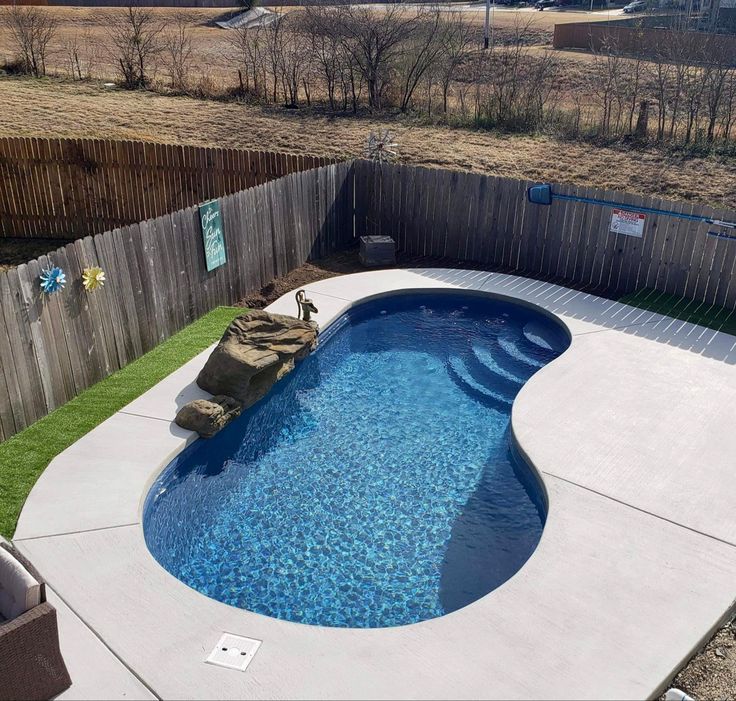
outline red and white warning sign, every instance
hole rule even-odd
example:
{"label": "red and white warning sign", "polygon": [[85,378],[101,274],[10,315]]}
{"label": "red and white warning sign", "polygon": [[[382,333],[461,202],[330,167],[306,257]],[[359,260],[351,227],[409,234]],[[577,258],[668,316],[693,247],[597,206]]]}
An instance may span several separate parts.
{"label": "red and white warning sign", "polygon": [[643,234],[646,217],[644,214],[618,209],[613,209],[611,220],[610,230],[615,233],[642,238]]}

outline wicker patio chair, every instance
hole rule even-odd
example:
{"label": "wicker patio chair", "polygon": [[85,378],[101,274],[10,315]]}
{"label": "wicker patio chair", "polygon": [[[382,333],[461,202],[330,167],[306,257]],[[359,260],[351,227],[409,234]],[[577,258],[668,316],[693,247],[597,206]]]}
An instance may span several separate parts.
{"label": "wicker patio chair", "polygon": [[45,583],[33,566],[15,549],[0,541],[0,547],[9,552],[40,584],[40,603],[13,619],[0,621],[0,700],[47,700],[67,689],[72,683],[61,654],[59,642],[56,609],[46,601]]}

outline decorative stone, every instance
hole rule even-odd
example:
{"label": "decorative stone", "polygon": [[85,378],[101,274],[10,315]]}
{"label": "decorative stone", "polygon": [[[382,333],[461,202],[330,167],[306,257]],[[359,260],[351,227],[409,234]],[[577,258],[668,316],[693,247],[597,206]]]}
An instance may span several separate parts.
{"label": "decorative stone", "polygon": [[231,323],[197,378],[197,384],[203,389],[213,394],[233,397],[243,404],[243,408],[248,408],[266,395],[276,381],[292,370],[296,362],[307,356],[317,346],[317,326],[315,322],[303,321],[290,316],[273,314],[259,310],[249,312],[237,318]]}
{"label": "decorative stone", "polygon": [[239,415],[242,409],[242,404],[234,398],[224,395],[217,395],[208,400],[204,399],[195,400],[183,406],[176,415],[175,422],[183,428],[197,432],[202,437],[209,438],[217,433]]}
{"label": "decorative stone", "polygon": [[392,265],[396,264],[396,246],[394,240],[389,236],[370,235],[370,236],[360,236],[360,245],[359,258],[362,265],[366,267],[374,267]]}

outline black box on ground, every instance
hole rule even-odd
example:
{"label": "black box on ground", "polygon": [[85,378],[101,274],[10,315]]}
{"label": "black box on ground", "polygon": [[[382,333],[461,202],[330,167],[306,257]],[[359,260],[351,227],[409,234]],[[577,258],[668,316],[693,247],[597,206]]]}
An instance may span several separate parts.
{"label": "black box on ground", "polygon": [[394,241],[390,236],[374,235],[360,237],[360,245],[359,258],[362,265],[366,267],[374,267],[392,265],[396,263],[396,245]]}

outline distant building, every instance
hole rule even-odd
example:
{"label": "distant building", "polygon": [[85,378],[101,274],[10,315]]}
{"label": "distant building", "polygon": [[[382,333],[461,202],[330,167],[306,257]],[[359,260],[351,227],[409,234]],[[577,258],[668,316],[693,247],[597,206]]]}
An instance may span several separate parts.
{"label": "distant building", "polygon": [[[723,30],[736,32],[736,0],[711,0],[709,10],[709,16],[711,27],[717,30]],[[705,2],[703,6],[707,7],[709,5]]]}

